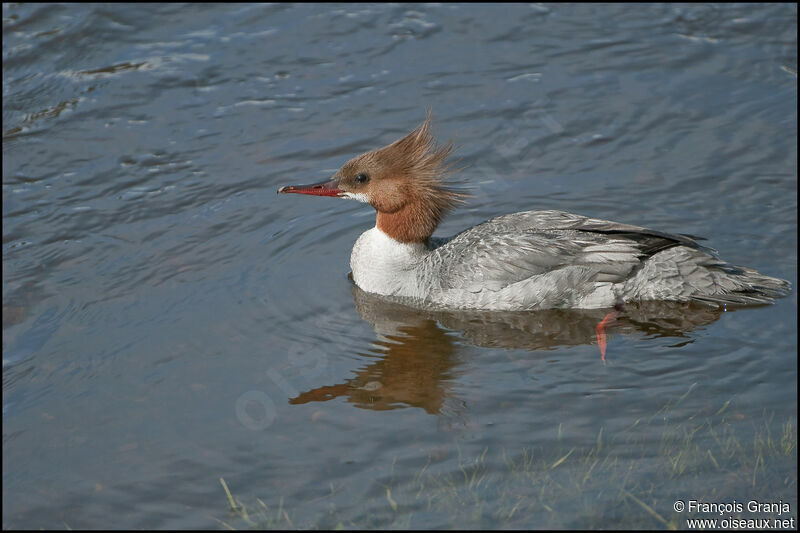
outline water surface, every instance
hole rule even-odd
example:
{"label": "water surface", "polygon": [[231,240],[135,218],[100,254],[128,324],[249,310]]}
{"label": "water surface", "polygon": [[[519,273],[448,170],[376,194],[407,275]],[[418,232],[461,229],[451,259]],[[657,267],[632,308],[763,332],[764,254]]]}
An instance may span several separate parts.
{"label": "water surface", "polygon": [[274,194],[279,185],[322,181],[352,156],[392,141],[417,126],[432,107],[436,135],[456,142],[463,170],[452,183],[472,190],[473,199],[443,222],[438,235],[449,235],[496,215],[530,209],[557,209],[706,238],[725,260],[797,283],[797,8],[783,5],[412,5],[3,5],[3,526],[10,528],[200,528],[253,525],[229,507],[220,476],[257,525],[269,527],[656,528],[685,525],[675,500],[788,502],[797,518],[797,292],[771,306],[728,312],[685,306],[648,306],[632,310],[610,330],[604,362],[594,334],[597,312],[563,311],[530,315],[420,312],[375,299],[353,287],[347,278],[350,249],[360,233],[373,225],[374,211],[355,202]]}

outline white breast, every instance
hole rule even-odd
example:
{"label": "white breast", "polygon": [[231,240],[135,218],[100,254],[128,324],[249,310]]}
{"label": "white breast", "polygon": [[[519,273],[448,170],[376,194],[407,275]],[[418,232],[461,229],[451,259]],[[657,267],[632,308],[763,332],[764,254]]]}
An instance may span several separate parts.
{"label": "white breast", "polygon": [[354,245],[351,256],[350,265],[355,283],[363,290],[378,294],[417,297],[425,297],[418,282],[419,276],[415,269],[419,267],[419,261],[429,252],[423,243],[404,244],[393,239],[375,227],[363,233]]}

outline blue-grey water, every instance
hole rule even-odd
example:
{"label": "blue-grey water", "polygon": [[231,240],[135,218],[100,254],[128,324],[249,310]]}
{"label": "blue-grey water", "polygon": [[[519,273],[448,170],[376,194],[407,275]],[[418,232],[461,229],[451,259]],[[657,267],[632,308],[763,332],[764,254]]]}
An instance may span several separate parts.
{"label": "blue-grey water", "polygon": [[[462,170],[451,182],[473,192],[469,203],[446,218],[437,235],[450,235],[500,213],[550,208],[703,237],[728,261],[797,283],[797,5],[213,5],[3,4],[3,528],[399,527],[404,528],[685,528],[684,518],[797,517],[797,291],[769,306],[722,313],[689,305],[635,308],[610,329],[604,362],[593,330],[605,313],[551,312],[530,315],[427,313],[384,302],[354,288],[348,279],[350,247],[374,222],[374,210],[352,201],[275,194],[278,186],[324,180],[350,157],[393,141],[419,124],[430,107],[437,137],[456,141]],[[788,503],[790,512],[678,513],[675,501]],[[221,478],[248,514],[231,512]]]}

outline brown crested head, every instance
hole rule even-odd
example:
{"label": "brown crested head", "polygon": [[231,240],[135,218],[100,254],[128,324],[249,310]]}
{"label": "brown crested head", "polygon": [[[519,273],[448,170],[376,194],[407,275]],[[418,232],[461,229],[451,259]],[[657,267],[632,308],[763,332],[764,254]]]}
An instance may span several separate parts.
{"label": "brown crested head", "polygon": [[430,111],[425,121],[408,135],[382,148],[364,153],[348,161],[334,176],[343,195],[368,203],[377,210],[377,227],[392,238],[405,243],[424,242],[433,232],[446,213],[464,201],[468,195],[444,186],[444,179],[454,170],[446,161],[453,150],[453,142],[438,147],[430,131]]}

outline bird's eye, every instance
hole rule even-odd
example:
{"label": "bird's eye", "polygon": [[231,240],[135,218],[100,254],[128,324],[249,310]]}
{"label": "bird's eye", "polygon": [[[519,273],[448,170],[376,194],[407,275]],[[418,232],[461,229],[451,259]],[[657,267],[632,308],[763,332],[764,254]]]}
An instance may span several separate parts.
{"label": "bird's eye", "polygon": [[366,183],[369,179],[369,178],[366,174],[362,173],[361,173],[356,176],[355,180],[359,183],[361,184]]}

